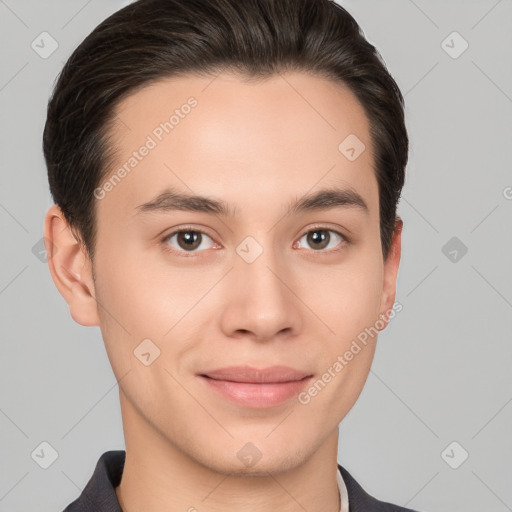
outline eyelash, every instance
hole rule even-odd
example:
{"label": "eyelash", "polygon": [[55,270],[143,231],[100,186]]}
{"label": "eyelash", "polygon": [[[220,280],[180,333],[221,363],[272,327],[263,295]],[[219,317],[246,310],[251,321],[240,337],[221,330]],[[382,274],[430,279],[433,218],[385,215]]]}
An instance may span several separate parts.
{"label": "eyelash", "polygon": [[[208,237],[213,240],[209,234],[203,230],[192,227],[185,226],[166,235],[161,241],[164,246],[164,250],[174,255],[177,255],[181,257],[194,257],[199,253],[203,252],[205,251],[190,251],[178,250],[170,246],[168,242],[173,236],[181,233],[188,232],[200,233]],[[335,253],[343,249],[350,241],[347,237],[338,231],[323,225],[315,225],[310,228],[299,237],[297,241],[299,241],[306,235],[312,232],[319,231],[325,231],[333,233],[340,237],[341,240],[337,248],[326,250],[322,249],[318,250],[310,249],[311,252],[322,254],[330,254]]]}

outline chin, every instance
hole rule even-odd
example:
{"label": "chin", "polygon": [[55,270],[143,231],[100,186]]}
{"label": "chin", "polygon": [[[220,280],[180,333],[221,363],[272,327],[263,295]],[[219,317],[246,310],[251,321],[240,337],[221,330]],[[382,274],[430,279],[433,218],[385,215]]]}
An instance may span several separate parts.
{"label": "chin", "polygon": [[203,454],[195,453],[195,461],[214,472],[226,475],[245,477],[267,477],[271,474],[276,475],[292,470],[305,462],[308,457],[304,451],[287,443],[282,443],[278,446],[270,446],[268,442],[254,443],[237,440],[233,442],[236,448],[217,445],[218,453],[214,450],[210,450],[206,459]]}

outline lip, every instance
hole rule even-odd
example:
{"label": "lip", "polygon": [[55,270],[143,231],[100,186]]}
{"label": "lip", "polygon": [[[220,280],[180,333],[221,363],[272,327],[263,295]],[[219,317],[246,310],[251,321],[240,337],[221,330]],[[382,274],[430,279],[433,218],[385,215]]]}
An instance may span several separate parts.
{"label": "lip", "polygon": [[213,391],[243,407],[260,408],[267,408],[274,407],[283,403],[299,393],[309,382],[313,378],[311,374],[285,366],[274,366],[261,369],[249,366],[234,366],[208,371],[197,376]]}

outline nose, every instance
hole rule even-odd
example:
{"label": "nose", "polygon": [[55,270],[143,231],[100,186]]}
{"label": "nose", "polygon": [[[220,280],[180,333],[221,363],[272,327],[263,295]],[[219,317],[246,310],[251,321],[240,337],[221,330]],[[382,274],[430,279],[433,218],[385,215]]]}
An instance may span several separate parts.
{"label": "nose", "polygon": [[225,293],[221,318],[221,327],[225,335],[229,337],[245,337],[261,342],[272,340],[278,337],[283,338],[293,337],[300,332],[302,324],[301,303],[294,291],[294,274],[292,268],[286,268],[284,262],[279,263],[271,249],[262,252],[254,261],[250,262],[236,254],[234,261],[234,267],[227,277],[224,289]]}

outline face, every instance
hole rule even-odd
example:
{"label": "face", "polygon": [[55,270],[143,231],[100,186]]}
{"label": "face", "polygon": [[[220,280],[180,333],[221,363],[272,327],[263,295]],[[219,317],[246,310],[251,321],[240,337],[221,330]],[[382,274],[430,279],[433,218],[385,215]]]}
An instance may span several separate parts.
{"label": "face", "polygon": [[[105,179],[96,190],[97,230],[93,283],[87,260],[74,275],[85,285],[66,292],[72,316],[83,325],[100,325],[109,358],[119,384],[125,436],[143,444],[150,437],[175,448],[195,462],[219,472],[277,472],[297,466],[337,438],[337,426],[356,401],[368,376],[377,336],[364,336],[365,328],[386,326],[378,314],[389,315],[394,299],[400,240],[396,234],[389,258],[383,262],[379,228],[379,200],[368,121],[361,106],[349,89],[323,78],[289,72],[256,84],[227,73],[214,79],[192,76],[158,81],[126,98],[116,110],[116,124],[109,134],[116,153]],[[51,264],[59,266],[59,251]]]}

